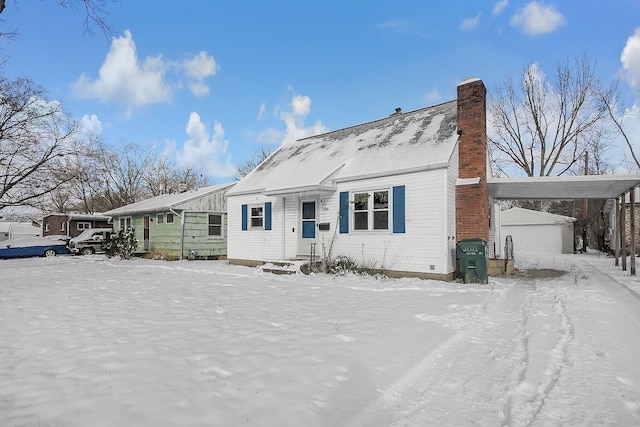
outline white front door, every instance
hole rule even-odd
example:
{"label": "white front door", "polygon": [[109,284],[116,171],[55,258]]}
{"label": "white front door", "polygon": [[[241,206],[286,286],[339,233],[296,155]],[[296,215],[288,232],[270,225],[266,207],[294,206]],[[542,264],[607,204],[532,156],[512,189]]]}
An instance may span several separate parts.
{"label": "white front door", "polygon": [[302,199],[300,206],[300,214],[298,240],[298,255],[311,255],[311,246],[317,242],[317,209],[318,203],[317,199]]}

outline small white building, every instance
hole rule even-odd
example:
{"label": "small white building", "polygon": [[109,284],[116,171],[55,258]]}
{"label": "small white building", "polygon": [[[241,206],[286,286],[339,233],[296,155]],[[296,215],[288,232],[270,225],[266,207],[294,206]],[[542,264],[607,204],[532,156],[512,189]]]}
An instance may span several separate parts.
{"label": "small white building", "polygon": [[574,253],[574,225],[576,218],[515,207],[504,211],[500,212],[500,239],[503,248],[507,236],[512,236],[514,251],[515,255],[526,253],[565,254]]}
{"label": "small white building", "polygon": [[34,224],[30,222],[8,222],[0,221],[0,241],[11,239],[26,237],[35,237],[41,235],[41,230],[39,226]]}

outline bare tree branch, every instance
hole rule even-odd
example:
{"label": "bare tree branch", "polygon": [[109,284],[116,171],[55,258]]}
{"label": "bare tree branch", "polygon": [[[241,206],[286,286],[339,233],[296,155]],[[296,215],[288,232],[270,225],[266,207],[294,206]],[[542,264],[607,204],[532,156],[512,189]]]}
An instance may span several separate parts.
{"label": "bare tree branch", "polygon": [[[539,70],[536,64],[530,64],[524,68],[517,83],[509,76],[504,83],[496,89],[488,107],[491,132],[489,138],[494,154],[494,161],[501,160],[500,171],[508,175],[507,168],[512,174],[520,171],[529,176],[541,176],[560,175],[570,172],[587,150],[599,144],[606,144],[602,127],[607,112],[595,91],[600,84],[595,76],[594,63],[584,55],[571,62],[559,64],[552,76],[548,77]],[[508,169],[505,162],[512,163]]]}

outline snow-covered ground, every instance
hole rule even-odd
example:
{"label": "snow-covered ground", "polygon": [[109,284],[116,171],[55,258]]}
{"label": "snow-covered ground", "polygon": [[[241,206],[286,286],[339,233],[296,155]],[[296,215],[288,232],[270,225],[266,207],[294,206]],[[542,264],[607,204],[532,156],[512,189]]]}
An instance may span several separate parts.
{"label": "snow-covered ground", "polygon": [[137,259],[128,261],[110,260],[101,256],[40,258],[0,261],[0,426],[339,426],[567,426],[640,425],[640,280],[613,266],[613,259],[594,255],[569,255],[518,260],[518,267],[530,273],[508,278],[491,278],[489,285],[317,275],[277,276],[220,261],[170,262]]}

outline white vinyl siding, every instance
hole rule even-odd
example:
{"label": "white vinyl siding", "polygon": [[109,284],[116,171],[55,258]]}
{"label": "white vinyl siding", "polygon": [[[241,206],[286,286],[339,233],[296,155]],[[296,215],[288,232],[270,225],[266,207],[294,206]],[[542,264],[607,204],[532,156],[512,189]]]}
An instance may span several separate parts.
{"label": "white vinyl siding", "polygon": [[[329,230],[318,230],[316,252],[318,258],[325,256],[331,247],[331,257],[348,256],[362,266],[391,270],[443,275],[450,274],[455,266],[451,267],[450,254],[444,249],[456,244],[448,237],[455,234],[454,200],[456,194],[447,194],[455,181],[447,169],[442,169],[356,181],[337,183],[336,192],[318,197],[318,223],[329,223]],[[295,258],[300,230],[300,197],[291,195],[285,197],[268,197],[261,195],[237,195],[228,197],[228,219],[227,230],[229,259],[261,261],[271,261]],[[392,211],[392,187],[405,185],[405,233],[391,233],[392,218],[389,218],[388,230],[363,231],[353,232],[353,210],[349,213],[350,231],[347,235],[338,233],[339,193],[347,190],[351,195],[387,189],[389,193],[389,217]],[[262,205],[272,201],[272,231],[242,231],[242,205],[247,205],[249,213],[252,206]],[[450,221],[448,215],[454,218]]]}

